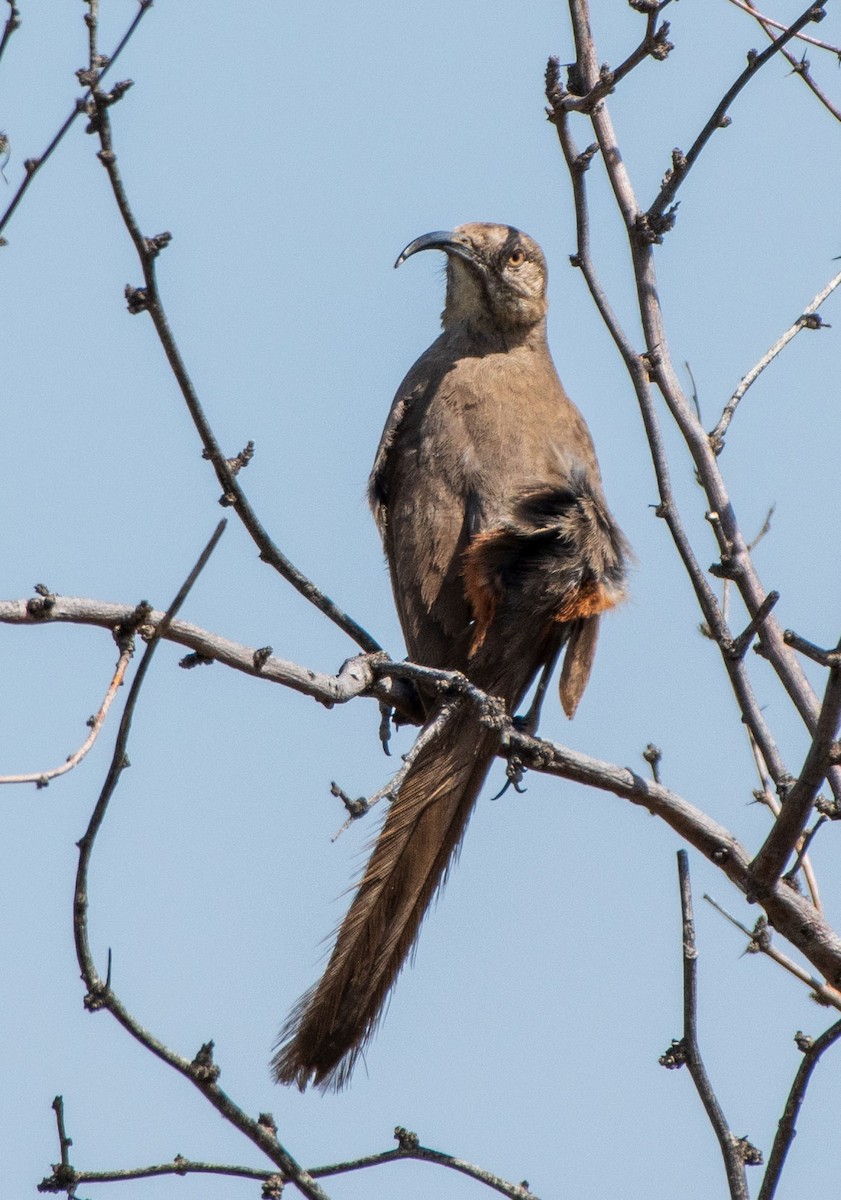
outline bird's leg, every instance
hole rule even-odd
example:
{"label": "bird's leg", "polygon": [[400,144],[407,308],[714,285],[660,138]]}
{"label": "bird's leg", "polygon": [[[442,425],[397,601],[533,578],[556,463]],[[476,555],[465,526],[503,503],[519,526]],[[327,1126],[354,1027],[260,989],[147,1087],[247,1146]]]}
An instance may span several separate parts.
{"label": "bird's leg", "polygon": [[553,636],[550,643],[545,664],[536,688],[532,702],[527,712],[523,715],[514,717],[514,724],[518,731],[534,737],[538,727],[542,706],[551,677],[555,669],[562,646],[566,639],[563,625],[558,625],[557,632]]}

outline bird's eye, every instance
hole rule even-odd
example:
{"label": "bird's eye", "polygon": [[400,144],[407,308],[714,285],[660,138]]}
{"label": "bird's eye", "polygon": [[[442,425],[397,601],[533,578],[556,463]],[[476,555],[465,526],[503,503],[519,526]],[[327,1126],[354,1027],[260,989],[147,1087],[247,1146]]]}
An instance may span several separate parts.
{"label": "bird's eye", "polygon": [[507,266],[518,267],[525,261],[525,254],[523,250],[518,248],[512,251],[509,255],[507,261]]}

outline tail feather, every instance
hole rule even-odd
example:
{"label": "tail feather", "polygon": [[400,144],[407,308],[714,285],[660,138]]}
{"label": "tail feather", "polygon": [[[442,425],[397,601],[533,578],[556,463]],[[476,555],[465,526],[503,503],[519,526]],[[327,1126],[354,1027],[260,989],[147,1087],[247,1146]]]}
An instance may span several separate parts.
{"label": "tail feather", "polygon": [[276,1080],[304,1087],[311,1081],[325,1089],[342,1088],[380,1017],[387,997],[415,941],[424,916],[460,844],[472,809],[495,753],[499,735],[478,726],[475,710],[458,710],[435,738],[422,750],[402,784],[386,820],[321,981],[303,997],[282,1030],[272,1066]]}

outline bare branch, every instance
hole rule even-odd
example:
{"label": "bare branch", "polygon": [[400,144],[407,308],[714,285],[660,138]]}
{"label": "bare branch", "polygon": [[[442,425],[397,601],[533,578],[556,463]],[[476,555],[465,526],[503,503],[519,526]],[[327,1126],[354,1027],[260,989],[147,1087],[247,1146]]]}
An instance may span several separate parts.
{"label": "bare branch", "polygon": [[[600,143],[579,154],[569,127],[569,117],[563,109],[557,62],[551,59],[547,71],[547,96],[572,181],[577,226],[577,252],[572,264],[581,268],[596,305],[624,361],[636,393],[655,472],[660,499],[656,514],[665,520],[691,582],[708,629],[721,650],[730,681],[746,723],[761,749],[777,787],[783,787],[791,780],[752,689],[743,661],[729,653],[734,641],[716,597],[696,557],[682,523],[673,492],[667,454],[656,407],[651,392],[652,363],[661,352],[654,350],[646,358],[637,353],[607,300],[592,258],[585,174],[596,151],[600,147],[629,231],[633,231],[638,207],[615,138],[606,105],[601,105],[591,118]],[[590,31],[586,0],[573,0],[572,8],[580,46],[590,72],[595,70],[595,51],[584,31]],[[650,262],[650,247],[643,248],[632,238],[636,256],[646,256],[646,271]],[[656,280],[641,280],[642,271],[638,279],[641,300],[646,287],[656,288]],[[764,593],[758,597],[752,611],[756,617],[765,601]],[[695,418],[695,427],[702,432],[700,421]]]}
{"label": "bare branch", "polygon": [[841,271],[814,297],[797,319],[775,343],[759,361],[742,379],[727,403],[717,424],[709,435],[710,442],[717,455],[723,449],[724,437],[738,405],[746,392],[764,370],[803,328],[818,329],[826,327],[817,315],[817,310],[841,282]]}
{"label": "bare branch", "polygon": [[647,210],[648,223],[659,234],[665,230],[666,210],[673,202],[679,188],[715,131],[726,126],[729,122],[727,112],[733,101],[762,67],[768,62],[793,38],[807,25],[823,18],[826,0],[816,0],[787,28],[763,52],[749,51],[747,67],[726,92],[688,151],[675,161],[671,170],[667,172],[659,193]]}
{"label": "bare branch", "polygon": [[742,932],[748,939],[747,953],[761,953],[770,958],[790,974],[809,987],[814,993],[816,998],[826,1005],[841,1010],[841,990],[828,986],[810,974],[790,958],[775,947],[771,940],[771,932],[765,919],[761,917],[752,931],[734,917],[709,895],[705,894],[704,899],[728,921]]}
{"label": "bare branch", "polygon": [[[812,76],[809,62],[804,56],[798,60],[787,48],[782,50],[783,56],[792,68],[792,73],[798,75],[809,88],[820,102],[835,119],[841,121],[841,110],[830,99]],[[760,13],[751,0],[729,0],[737,7],[753,16],[768,38],[773,41],[776,29],[785,29],[785,25]],[[801,33],[797,35],[799,41],[831,53],[841,63],[841,49],[813,37]]]}
{"label": "bare branch", "polygon": [[[785,24],[759,12],[752,0],[729,0],[730,3],[756,18],[758,22],[773,29],[783,31],[788,28]],[[797,35],[797,40],[829,52],[837,57],[841,58],[841,49],[823,41],[800,32]]]}
{"label": "bare branch", "polygon": [[[77,101],[73,109],[40,156],[26,160],[24,164],[25,176],[14,196],[0,218],[0,234],[4,230],[36,174],[49,159],[79,115],[86,111],[86,105],[92,94],[92,90],[89,86],[82,98]],[[138,11],[125,33],[110,56],[100,56],[100,64],[98,74],[99,81],[108,73],[135,32],[142,18],[152,5],[152,0],[138,0]],[[0,238],[0,245],[4,240]]]}
{"label": "bare branch", "polygon": [[[419,723],[421,718],[414,688],[395,677],[375,674],[371,664],[377,660],[390,661],[384,653],[372,655],[362,654],[348,660],[336,675],[327,675],[238,643],[184,621],[174,620],[162,632],[163,639],[187,648],[203,662],[217,662],[247,674],[288,687],[328,706],[345,703],[361,694],[369,694],[400,711],[402,720]],[[137,606],[77,597],[51,595],[47,604],[41,599],[0,601],[0,623],[35,626],[53,622],[95,626],[111,631],[136,627]],[[138,632],[147,639],[160,628],[165,613],[145,606]]]}
{"label": "bare branch", "polygon": [[0,776],[0,785],[6,784],[35,783],[39,788],[46,787],[50,781],[70,771],[81,762],[95,742],[103,726],[108,712],[119,688],[122,684],[127,668],[133,654],[133,648],[127,648],[121,654],[116,667],[115,672],[98,712],[88,720],[90,732],[84,743],[59,766],[42,771],[25,774]]}
{"label": "bare branch", "polygon": [[[127,764],[126,751],[133,717],[141,689],[156,649],[216,546],[225,526],[224,520],[219,525],[178,594],[151,636],[132,683],[123,713],[109,770],[86,830],[79,842],[79,857],[74,898],[74,937],[79,967],[88,990],[84,1004],[89,1011],[108,1010],[135,1039],[168,1065],[189,1079],[227,1120],[242,1132],[275,1162],[310,1200],[326,1200],[326,1195],[280,1144],[274,1132],[246,1115],[217,1085],[219,1070],[212,1061],[212,1043],[203,1047],[192,1061],[178,1055],[142,1026],[125,1007],[111,988],[110,977],[102,980],[95,968],[88,935],[88,872],[96,837],[102,825],[111,799]],[[91,15],[95,16],[95,0],[88,0]]]}
{"label": "bare branch", "polygon": [[780,878],[787,862],[803,833],[817,795],[830,767],[841,759],[841,751],[836,740],[841,722],[841,668],[837,665],[831,668],[815,733],[799,777],[785,797],[780,814],[752,865],[752,870],[758,889]]}
{"label": "bare branch", "polygon": [[20,26],[21,22],[20,13],[17,5],[16,0],[7,0],[10,11],[3,30],[2,38],[0,38],[0,60],[12,35]]}
{"label": "bare branch", "polygon": [[773,1200],[789,1150],[796,1134],[796,1122],[813,1072],[822,1054],[841,1038],[841,1021],[837,1021],[816,1039],[807,1038],[800,1031],[795,1037],[795,1042],[803,1053],[803,1059],[797,1072],[778,1126],[762,1185],[756,1200]]}
{"label": "bare branch", "polygon": [[688,858],[686,850],[680,850],[677,854],[682,916],[684,1021],[682,1044],[683,1057],[699,1096],[718,1140],[725,1166],[731,1200],[749,1200],[745,1168],[744,1140],[735,1138],[730,1129],[708,1076],[701,1055],[697,1030],[697,953]]}
{"label": "bare branch", "polygon": [[233,508],[258,548],[261,560],[271,566],[313,605],[340,628],[366,652],[375,652],[381,649],[376,640],[354,620],[345,613],[283,554],[260,521],[238,482],[240,456],[231,460],[224,455],[207,418],[170,326],[157,283],[156,258],[172,238],[168,232],[149,238],[143,235],[131,206],[118,166],[113,144],[109,108],[124,93],[115,89],[109,94],[104,93],[95,76],[92,82],[88,109],[91,120],[89,132],[97,133],[101,147],[98,156],[106,170],[119,211],[140,260],[145,285],[142,289],[127,287],[126,296],[130,313],[148,312],[203,446],[205,458],[211,462],[223,491],[221,503]]}
{"label": "bare branch", "polygon": [[311,1168],[310,1173],[315,1179],[346,1173],[382,1164],[406,1159],[427,1162],[454,1170],[485,1185],[512,1200],[538,1200],[525,1181],[518,1184],[511,1183],[482,1168],[457,1157],[422,1146],[416,1134],[398,1126],[393,1133],[399,1144],[396,1149],[326,1166]]}

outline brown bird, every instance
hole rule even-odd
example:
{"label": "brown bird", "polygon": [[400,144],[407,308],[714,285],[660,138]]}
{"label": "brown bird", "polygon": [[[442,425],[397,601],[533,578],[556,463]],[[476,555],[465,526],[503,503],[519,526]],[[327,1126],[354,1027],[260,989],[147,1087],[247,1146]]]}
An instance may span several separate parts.
{"label": "brown bird", "polygon": [[[437,249],[447,254],[447,287],[441,335],[409,371],[394,400],[371,473],[369,495],[387,556],[398,611],[411,661],[435,668],[457,669],[514,713],[539,670],[553,664],[561,644],[566,646],[559,691],[564,712],[571,718],[587,685],[595,652],[599,615],[624,599],[626,542],[607,508],[591,438],[583,418],[562,389],[546,342],[547,272],[543,253],[534,240],[508,225],[466,224],[450,232],[429,233],[408,244],[395,266],[420,250]],[[499,743],[499,733],[481,724],[475,706],[463,701],[428,737],[395,796],[321,980],[300,1002],[282,1031],[272,1066],[278,1082],[341,1088],[374,1029],[434,894],[443,882]],[[446,701],[427,701],[427,731]]]}

